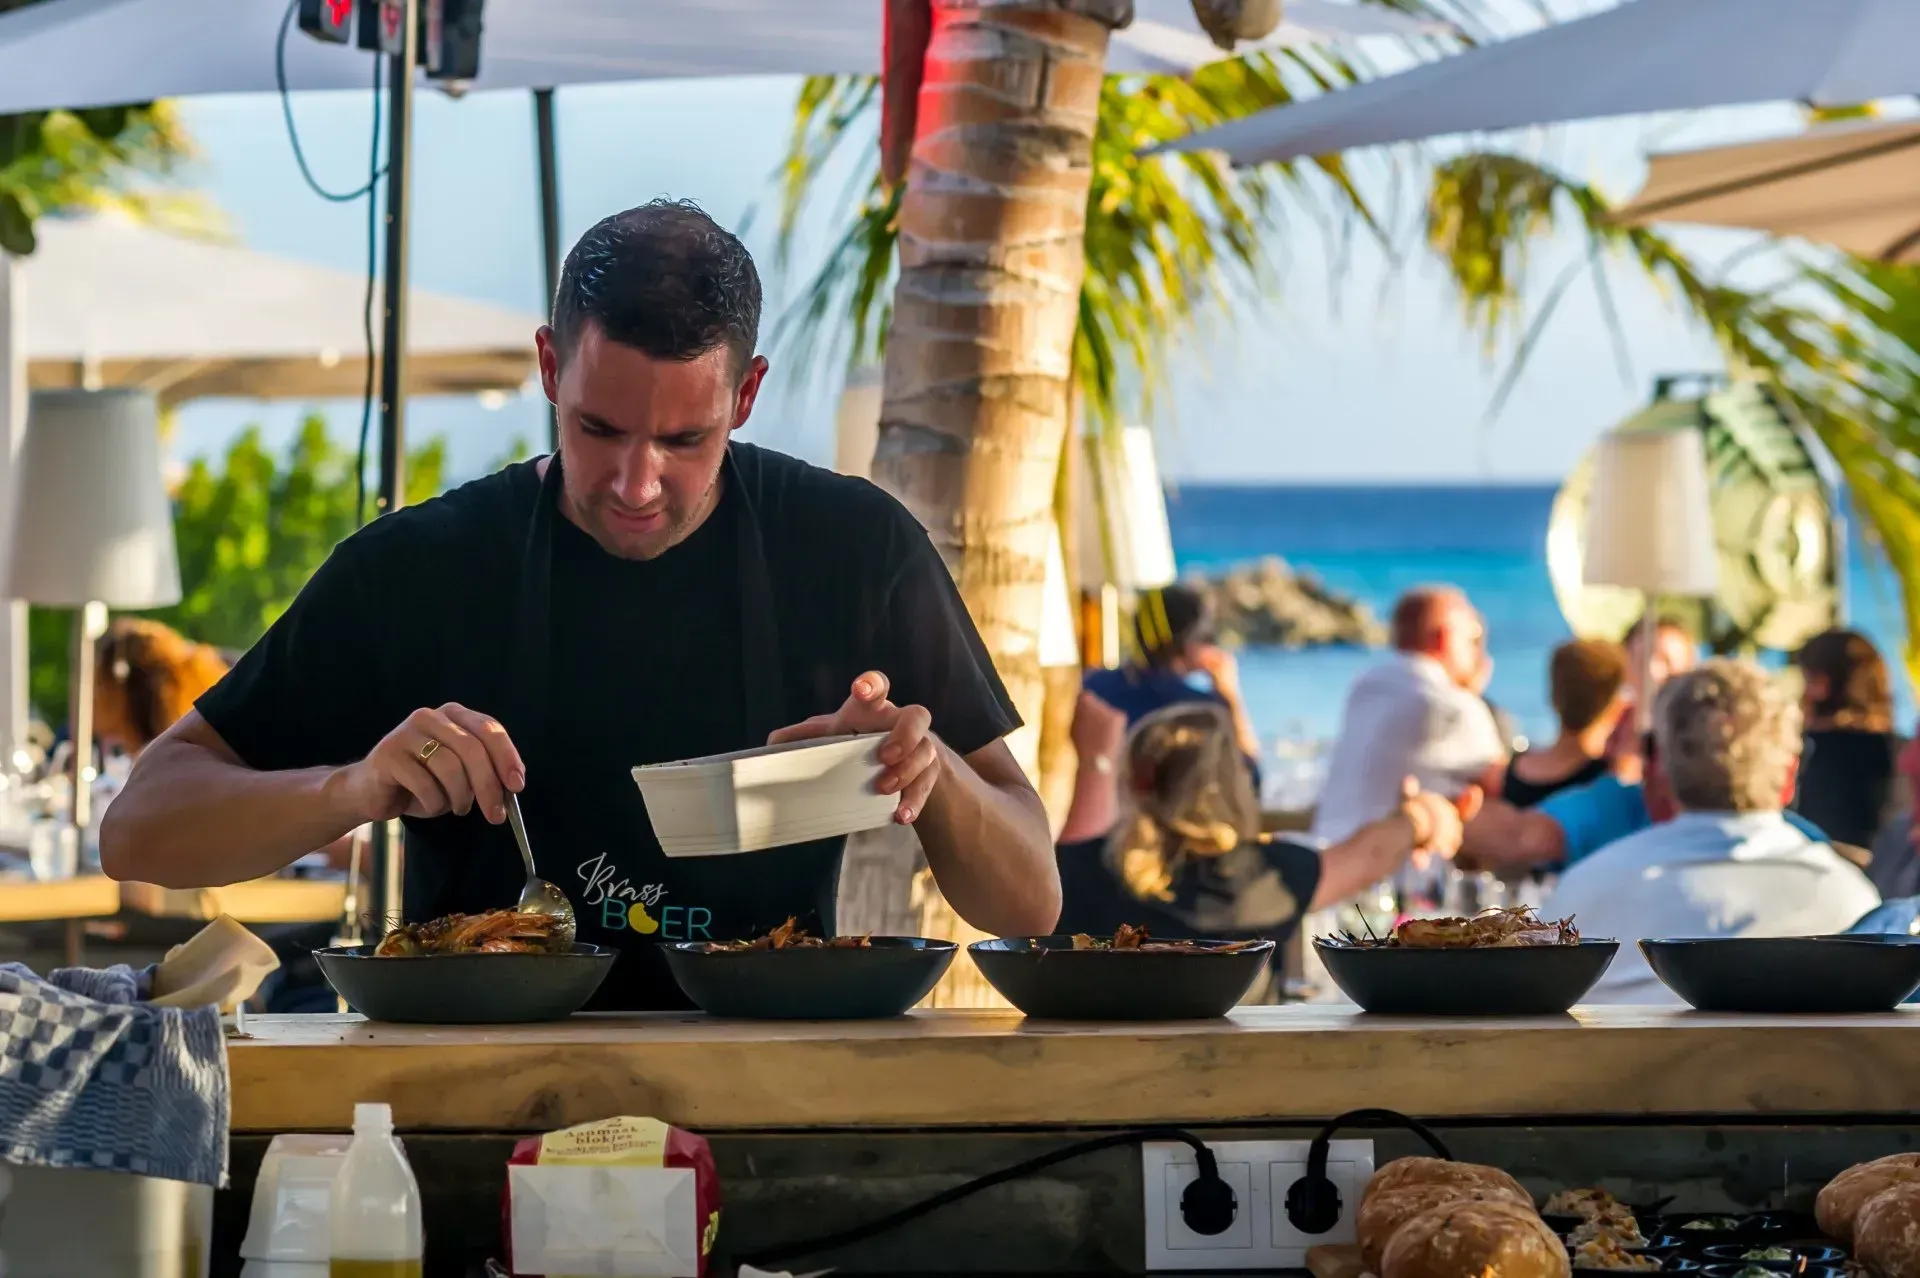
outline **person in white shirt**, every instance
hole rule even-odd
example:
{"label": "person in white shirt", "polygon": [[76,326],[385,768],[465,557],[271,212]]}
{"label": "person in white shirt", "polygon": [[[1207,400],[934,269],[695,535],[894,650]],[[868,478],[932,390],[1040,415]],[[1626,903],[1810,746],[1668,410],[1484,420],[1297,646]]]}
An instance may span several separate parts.
{"label": "person in white shirt", "polygon": [[1407,593],[1395,606],[1391,627],[1395,657],[1357,678],[1347,696],[1341,729],[1316,811],[1312,832],[1316,838],[1335,844],[1398,809],[1406,777],[1414,777],[1421,789],[1457,798],[1471,785],[1487,786],[1495,780],[1508,755],[1493,714],[1481,694],[1491,673],[1482,619],[1462,592],[1449,588],[1426,588]]}
{"label": "person in white shirt", "polygon": [[1831,847],[1788,821],[1782,810],[1793,792],[1801,740],[1799,710],[1765,672],[1748,662],[1715,659],[1669,681],[1656,697],[1653,748],[1645,783],[1666,791],[1678,813],[1674,818],[1618,840],[1567,870],[1541,911],[1544,918],[1573,917],[1584,938],[1619,940],[1619,954],[1585,1002],[1665,1005],[1680,1001],[1654,975],[1635,944],[1639,939],[1833,934],[1845,931],[1879,903],[1879,895],[1866,876]]}

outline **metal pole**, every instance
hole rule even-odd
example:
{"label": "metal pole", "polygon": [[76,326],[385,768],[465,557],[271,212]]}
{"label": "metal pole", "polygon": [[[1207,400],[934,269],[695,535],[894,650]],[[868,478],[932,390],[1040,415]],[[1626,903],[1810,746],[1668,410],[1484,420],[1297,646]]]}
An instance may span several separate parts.
{"label": "metal pole", "polygon": [[[381,370],[381,461],[379,511],[384,514],[400,509],[405,500],[405,401],[404,396],[410,185],[410,143],[415,72],[419,57],[418,0],[400,0],[402,19],[399,51],[391,55],[384,275],[384,307]],[[385,822],[375,825],[368,886],[372,913],[378,931],[401,914],[402,849],[399,822]]]}
{"label": "metal pole", "polygon": [[[541,212],[541,226],[545,273],[545,300],[543,308],[550,316],[552,303],[557,292],[561,267],[557,159],[553,88],[540,88],[533,91]],[[549,404],[550,451],[558,451],[559,433],[556,407]]]}

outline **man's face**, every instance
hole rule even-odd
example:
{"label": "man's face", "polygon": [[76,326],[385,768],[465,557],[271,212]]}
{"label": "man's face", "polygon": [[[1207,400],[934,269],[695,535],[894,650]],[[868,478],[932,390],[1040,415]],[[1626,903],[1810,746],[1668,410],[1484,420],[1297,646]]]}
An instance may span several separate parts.
{"label": "man's face", "polygon": [[609,553],[628,559],[654,559],[698,529],[715,504],[719,471],[731,433],[748,419],[768,365],[756,355],[742,374],[724,346],[689,361],[662,360],[608,339],[597,324],[587,323],[563,365],[550,328],[540,328],[537,338],[543,387],[557,410],[564,470],[564,513]]}
{"label": "man's face", "polygon": [[1464,688],[1477,691],[1484,687],[1483,668],[1487,662],[1485,626],[1481,616],[1464,597],[1455,596],[1448,599],[1439,614],[1439,646],[1435,656],[1454,683]]}

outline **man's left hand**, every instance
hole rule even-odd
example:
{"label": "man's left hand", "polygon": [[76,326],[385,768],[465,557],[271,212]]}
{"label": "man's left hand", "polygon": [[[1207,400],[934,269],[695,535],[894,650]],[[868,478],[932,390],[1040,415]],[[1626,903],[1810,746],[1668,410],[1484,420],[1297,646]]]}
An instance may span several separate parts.
{"label": "man's left hand", "polygon": [[896,706],[889,698],[890,684],[885,674],[872,670],[854,679],[850,696],[834,714],[817,716],[770,734],[769,745],[850,734],[888,733],[878,752],[886,770],[878,780],[878,791],[901,795],[895,818],[899,824],[912,824],[920,815],[943,770],[937,740],[931,731],[931,714],[923,706]]}

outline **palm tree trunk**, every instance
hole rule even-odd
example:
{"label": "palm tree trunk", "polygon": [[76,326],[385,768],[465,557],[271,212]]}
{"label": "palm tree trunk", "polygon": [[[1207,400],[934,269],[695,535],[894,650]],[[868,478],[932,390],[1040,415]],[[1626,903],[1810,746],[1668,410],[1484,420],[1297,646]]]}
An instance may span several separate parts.
{"label": "palm tree trunk", "polygon": [[1038,635],[1053,494],[1068,407],[1072,344],[1084,265],[1083,244],[1092,145],[1109,32],[1131,17],[1131,0],[935,0],[907,186],[900,217],[900,271],[886,353],[884,399],[873,476],[919,516],[943,555],[1027,727],[1013,744],[1024,766],[1034,769],[1042,698]]}
{"label": "palm tree trunk", "polygon": [[[1036,775],[1044,690],[1038,644],[1053,496],[1068,412],[1072,346],[1084,265],[1083,241],[1092,152],[1108,37],[1131,18],[1132,0],[934,0],[899,236],[900,269],[886,350],[884,397],[873,477],[915,512],[940,550],[1026,726],[1009,742],[1029,775]],[[957,963],[932,1002],[949,1006],[983,1002],[987,995],[970,963]],[[962,939],[971,933],[923,880],[922,934]]]}

